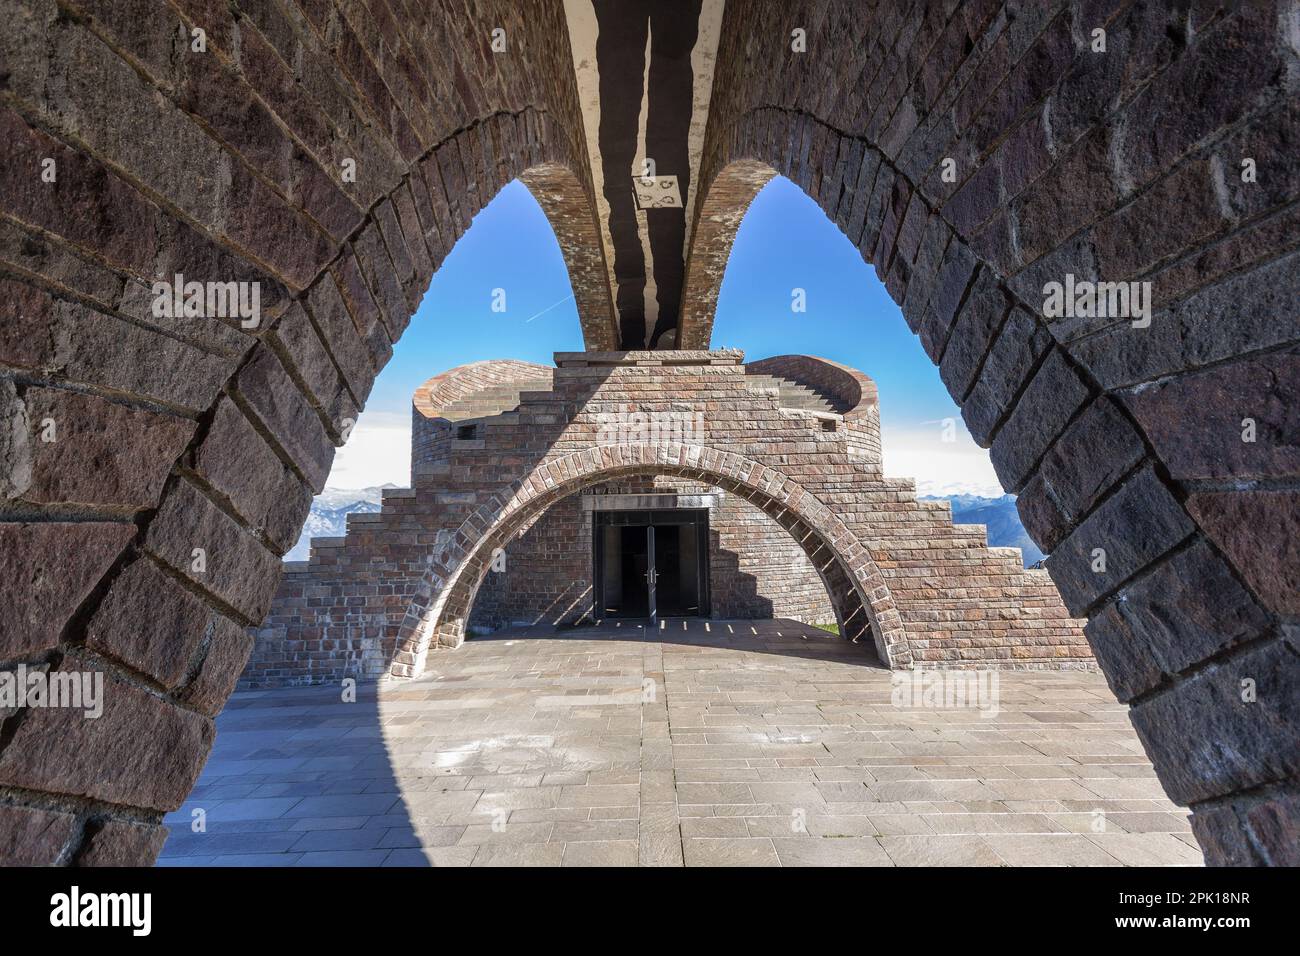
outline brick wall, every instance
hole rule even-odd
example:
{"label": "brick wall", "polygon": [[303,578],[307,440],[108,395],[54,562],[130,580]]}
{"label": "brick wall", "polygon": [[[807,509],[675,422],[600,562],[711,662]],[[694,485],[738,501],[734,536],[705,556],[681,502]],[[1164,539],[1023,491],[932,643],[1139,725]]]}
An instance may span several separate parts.
{"label": "brick wall", "polygon": [[[1022,569],[1018,550],[988,548],[982,527],[953,525],[948,504],[917,501],[911,481],[882,478],[879,457],[864,457],[863,447],[879,447],[874,385],[860,373],[851,373],[858,401],[834,420],[854,419],[859,432],[823,429],[823,415],[782,407],[778,391],[750,374],[735,351],[690,353],[588,353],[560,356],[550,392],[525,392],[518,410],[482,421],[482,439],[452,443],[447,459],[423,467],[412,489],[385,494],[382,512],[349,517],[346,538],[314,539],[310,564],[289,574],[261,629],[244,685],[251,687],[419,672],[424,654],[437,643],[457,645],[477,612],[484,625],[519,619],[576,621],[590,609],[590,527],[576,497],[583,489],[608,485],[612,474],[595,467],[578,482],[567,463],[611,446],[666,448],[665,432],[689,422],[691,445],[763,463],[775,482],[790,482],[811,508],[832,512],[843,529],[781,523],[785,499],[762,499],[763,487],[726,494],[716,522],[715,615],[761,614],[766,602],[799,617],[849,619],[861,608],[860,635],[891,666],[1088,666],[1091,659],[1077,621],[1070,618],[1045,573]],[[656,485],[689,491],[726,485],[673,467],[639,469],[638,482],[615,487],[645,490]],[[511,507],[521,488],[538,481],[556,498],[533,512]],[[765,367],[800,369],[813,382],[816,358],[782,358]],[[506,550],[505,575],[486,573],[492,546]],[[855,578],[854,555],[877,577],[870,588]],[[824,585],[809,565],[809,553],[827,576]],[[548,469],[558,469],[566,485],[547,480]],[[837,379],[843,369],[830,365],[820,375]]]}

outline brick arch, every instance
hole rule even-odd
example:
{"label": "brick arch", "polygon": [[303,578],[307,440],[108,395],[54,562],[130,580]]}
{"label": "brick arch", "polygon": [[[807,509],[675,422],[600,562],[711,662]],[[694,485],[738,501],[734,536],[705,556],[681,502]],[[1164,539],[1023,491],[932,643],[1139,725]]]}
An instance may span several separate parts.
{"label": "brick arch", "polygon": [[[771,19],[727,7],[701,178],[704,190],[686,279],[693,308],[681,325],[680,342],[705,348],[727,255],[748,203],[774,172],[797,182],[874,268],[932,361],[1018,509],[1072,615],[1089,618],[1086,634],[1114,692],[1123,700],[1168,795],[1193,810],[1192,826],[1211,864],[1297,863],[1295,830],[1300,821],[1300,727],[1291,704],[1300,685],[1300,657],[1290,623],[1299,609],[1300,557],[1294,546],[1300,472],[1285,396],[1300,396],[1300,328],[1294,312],[1300,252],[1269,237],[1300,193],[1300,163],[1295,162],[1293,95],[1284,78],[1298,69],[1293,29],[1282,4],[1262,3],[1208,12],[1131,4],[1101,17],[1078,5],[1044,4],[1032,10],[986,5],[896,7],[864,15],[795,8],[772,16],[808,28],[809,55],[792,55]],[[1079,281],[1150,282],[1152,323],[1135,325],[1128,317],[1057,318],[1045,314],[1046,285],[1069,274]],[[1235,182],[1247,155],[1268,157],[1272,188],[1254,191]],[[1263,706],[1243,704],[1239,684],[1246,678],[1269,687]],[[1104,27],[1114,57],[1096,55],[1083,38]],[[1272,436],[1264,445],[1241,440],[1247,418]]]}
{"label": "brick arch", "polygon": [[[209,754],[213,724],[249,653],[246,627],[262,619],[312,499],[437,268],[484,205],[515,177],[535,194],[562,245],[588,347],[613,346],[612,322],[565,32],[556,16],[525,16],[512,3],[485,3],[473,12],[426,4],[402,21],[372,22],[362,6],[267,4],[175,5],[150,18],[112,3],[70,16],[50,0],[33,0],[7,13],[6,98],[0,121],[7,152],[0,178],[0,288],[0,381],[2,474],[0,666],[104,673],[106,710],[98,721],[53,708],[0,711],[0,827],[4,863],[149,863],[165,838],[160,816],[181,804]],[[154,283],[180,273],[186,280],[257,283],[261,321],[245,328],[237,317],[170,320],[153,315]],[[484,60],[486,46],[444,38],[504,26],[518,55]],[[207,39],[203,56],[178,39],[201,27]],[[59,442],[33,440],[46,420],[57,423]],[[49,159],[57,178],[42,180]]]}
{"label": "brick arch", "polygon": [[473,600],[489,568],[494,549],[506,546],[516,533],[557,501],[597,484],[622,477],[644,475],[687,477],[740,494],[792,534],[821,574],[843,634],[856,641],[871,638],[882,662],[893,667],[911,667],[912,656],[901,620],[883,576],[869,552],[825,503],[778,471],[737,454],[701,446],[625,444],[594,447],[550,462],[519,483],[510,499],[492,498],[435,547],[421,592],[408,609],[398,632],[392,674],[408,678],[422,673],[427,653],[435,643],[454,647],[462,642]]}
{"label": "brick arch", "polygon": [[588,349],[611,349],[617,347],[619,333],[605,259],[604,247],[600,239],[594,206],[587,191],[573,170],[562,163],[543,162],[523,170],[518,177],[531,192],[547,217],[557,238],[573,290],[585,344]]}

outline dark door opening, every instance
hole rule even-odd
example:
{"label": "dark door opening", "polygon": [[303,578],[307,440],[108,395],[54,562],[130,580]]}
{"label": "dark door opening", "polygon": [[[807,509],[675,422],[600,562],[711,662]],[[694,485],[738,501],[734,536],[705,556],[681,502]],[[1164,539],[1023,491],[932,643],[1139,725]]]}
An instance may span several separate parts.
{"label": "dark door opening", "polygon": [[675,509],[650,511],[595,511],[593,517],[595,604],[598,618],[644,618],[654,622],[661,616],[708,616],[708,509]]}

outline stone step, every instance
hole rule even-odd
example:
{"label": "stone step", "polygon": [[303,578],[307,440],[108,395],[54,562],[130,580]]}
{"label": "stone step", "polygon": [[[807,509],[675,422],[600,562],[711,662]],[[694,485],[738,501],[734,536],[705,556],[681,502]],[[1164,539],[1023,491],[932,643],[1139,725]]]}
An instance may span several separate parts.
{"label": "stone step", "polygon": [[776,376],[763,374],[747,374],[747,381],[752,385],[767,389],[776,388],[778,395],[778,400],[781,407],[815,412],[821,414],[842,415],[846,410],[830,397],[808,386]]}
{"label": "stone step", "polygon": [[551,384],[549,380],[538,379],[502,386],[492,386],[479,390],[464,398],[444,406],[439,417],[453,421],[491,417],[514,410],[531,395],[550,395]]}

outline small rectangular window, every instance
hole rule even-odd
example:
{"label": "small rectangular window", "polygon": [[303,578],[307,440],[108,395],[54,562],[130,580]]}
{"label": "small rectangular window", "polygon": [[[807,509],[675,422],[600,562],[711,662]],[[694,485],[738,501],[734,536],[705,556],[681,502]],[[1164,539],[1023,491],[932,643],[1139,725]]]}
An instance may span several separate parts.
{"label": "small rectangular window", "polygon": [[477,436],[477,425],[463,425],[457,427],[457,440],[474,440]]}
{"label": "small rectangular window", "polygon": [[829,419],[822,419],[821,426],[822,430],[826,432],[835,432],[837,429],[837,424],[835,420]]}

